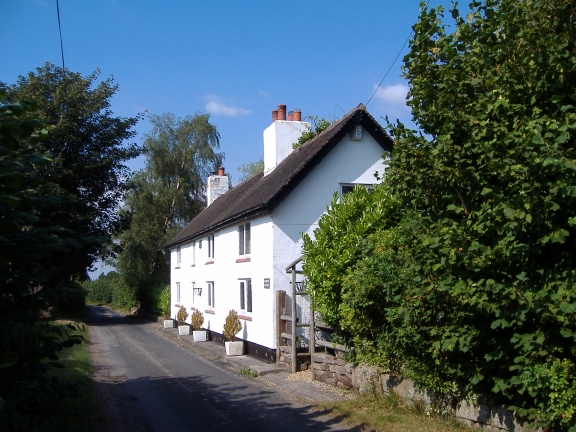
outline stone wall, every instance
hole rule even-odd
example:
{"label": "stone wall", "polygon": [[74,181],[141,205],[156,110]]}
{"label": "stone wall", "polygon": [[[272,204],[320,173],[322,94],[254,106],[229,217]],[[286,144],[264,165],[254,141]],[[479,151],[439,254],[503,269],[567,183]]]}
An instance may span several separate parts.
{"label": "stone wall", "polygon": [[[286,366],[286,371],[291,372],[292,357],[291,356],[291,346],[279,346],[279,365]],[[297,371],[302,371],[307,370],[310,366],[310,355],[301,355],[297,357]],[[306,351],[303,349],[298,351],[300,351],[304,354]]]}
{"label": "stone wall", "polygon": [[520,420],[504,406],[496,406],[476,405],[468,401],[461,401],[454,406],[448,398],[442,397],[416,387],[413,381],[397,375],[383,373],[375,367],[369,366],[356,366],[329,354],[317,353],[312,356],[316,380],[330,384],[340,388],[357,390],[361,394],[367,394],[377,392],[387,393],[392,391],[410,403],[423,403],[427,406],[450,412],[464,424],[490,432],[516,431],[521,432],[533,432],[535,429],[527,429],[527,423]]}

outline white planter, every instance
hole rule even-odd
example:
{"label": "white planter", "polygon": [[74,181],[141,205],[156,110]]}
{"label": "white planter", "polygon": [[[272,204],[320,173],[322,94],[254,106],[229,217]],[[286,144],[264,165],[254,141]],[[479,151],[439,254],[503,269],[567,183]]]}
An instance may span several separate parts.
{"label": "white planter", "polygon": [[243,354],[243,343],[242,341],[238,341],[232,342],[226,341],[228,342],[225,342],[226,351],[226,355],[229,356],[239,356]]}
{"label": "white planter", "polygon": [[193,331],[193,336],[194,342],[206,342],[206,331]]}
{"label": "white planter", "polygon": [[164,329],[173,328],[174,326],[174,321],[171,319],[167,320],[164,320]]}
{"label": "white planter", "polygon": [[189,335],[190,333],[190,326],[188,325],[179,325],[178,327],[178,331],[179,335]]}

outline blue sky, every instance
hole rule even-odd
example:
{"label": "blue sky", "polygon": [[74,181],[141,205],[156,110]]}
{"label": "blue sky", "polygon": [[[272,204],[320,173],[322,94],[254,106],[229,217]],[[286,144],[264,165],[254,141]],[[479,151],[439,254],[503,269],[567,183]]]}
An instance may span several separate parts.
{"label": "blue sky", "polygon": [[[300,107],[304,115],[313,115],[333,119],[368,100],[399,52],[418,17],[419,0],[311,1],[242,1],[59,0],[65,60],[67,69],[87,75],[99,68],[103,79],[113,76],[120,89],[111,102],[114,115],[133,116],[146,110],[158,114],[168,111],[183,116],[197,112],[210,112],[221,136],[221,149],[226,155],[224,165],[235,181],[239,176],[237,168],[244,163],[258,160],[263,153],[262,132],[271,123],[271,111],[280,103],[286,104],[289,110]],[[23,75],[48,61],[61,66],[60,44],[55,0],[3,0],[0,4],[0,59],[0,81],[11,84]],[[407,46],[367,109],[382,123],[384,115],[410,123],[411,115],[404,102],[407,86],[401,76],[401,57],[409,50]],[[151,126],[143,120],[137,127],[139,143]],[[449,5],[447,0],[430,0],[430,6]],[[143,167],[142,159],[129,163],[134,170]]]}

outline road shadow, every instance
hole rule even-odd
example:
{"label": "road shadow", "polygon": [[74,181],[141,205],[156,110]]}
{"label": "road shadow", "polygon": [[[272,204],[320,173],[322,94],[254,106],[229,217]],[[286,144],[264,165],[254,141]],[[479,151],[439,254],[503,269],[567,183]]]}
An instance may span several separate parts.
{"label": "road shadow", "polygon": [[338,430],[352,432],[363,431],[363,425],[349,427],[340,424],[345,419],[330,410],[318,409],[312,405],[297,406],[276,396],[276,391],[261,390],[249,384],[240,385],[229,382],[218,384],[209,381],[210,377],[204,376],[194,376],[182,378],[160,378],[148,377],[125,381],[130,397],[138,399],[138,404],[154,431],[170,430],[203,431],[222,431],[232,430],[236,432],[246,431],[303,432]]}

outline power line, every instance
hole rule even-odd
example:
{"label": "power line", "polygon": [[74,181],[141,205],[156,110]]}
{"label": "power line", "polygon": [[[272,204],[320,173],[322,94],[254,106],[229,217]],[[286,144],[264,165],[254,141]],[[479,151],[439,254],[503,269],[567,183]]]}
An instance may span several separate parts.
{"label": "power line", "polygon": [[[380,82],[377,87],[368,101],[365,105],[367,106],[373,98],[382,84],[385,79],[388,75],[391,70],[394,66],[400,55],[404,49],[406,45],[412,36],[414,32],[412,29],[408,37],[404,43],[402,47],[398,53],[392,64]],[[425,6],[425,8],[427,7],[430,1],[431,0],[428,0]]]}
{"label": "power line", "polygon": [[58,21],[60,38],[61,51],[62,63],[62,67],[63,71],[65,70],[64,55],[62,38],[61,25],[60,13],[59,6],[59,0],[56,0],[57,10]]}

